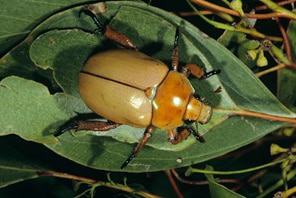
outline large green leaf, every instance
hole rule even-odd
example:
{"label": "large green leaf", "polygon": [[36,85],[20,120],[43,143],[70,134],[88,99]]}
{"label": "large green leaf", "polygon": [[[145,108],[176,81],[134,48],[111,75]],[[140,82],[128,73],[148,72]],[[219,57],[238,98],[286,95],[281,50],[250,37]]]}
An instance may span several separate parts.
{"label": "large green leaf", "polygon": [[[52,71],[44,71],[37,68],[35,66],[30,59],[28,51],[33,39],[41,32],[51,29],[69,27],[71,23],[67,23],[65,19],[56,21],[52,24],[44,23],[49,16],[53,15],[57,15],[68,7],[74,7],[76,5],[86,1],[80,0],[74,0],[64,1],[54,0],[49,2],[45,0],[29,1],[25,1],[11,0],[13,1],[0,0],[0,4],[2,9],[0,21],[0,53],[1,57],[0,62],[0,78],[11,75],[15,75],[36,80],[45,84],[52,90],[57,90],[58,87],[52,77]],[[47,24],[45,27],[41,24]]]}
{"label": "large green leaf", "polygon": [[59,120],[67,119],[70,116],[74,114],[65,108],[61,108],[61,106],[67,106],[74,110],[81,111],[77,105],[77,103],[82,103],[76,98],[68,95],[61,94],[51,95],[46,87],[31,80],[27,80],[19,77],[11,76],[1,81],[0,86],[0,96],[1,100],[0,109],[1,114],[0,125],[0,136],[11,134],[16,134],[26,140],[42,143],[54,143],[58,141],[52,134],[61,123]]}
{"label": "large green leaf", "polygon": [[55,12],[64,9],[68,6],[72,6],[85,1],[77,0],[72,0],[64,1],[56,0],[48,1],[44,0],[32,1],[21,1],[13,0],[15,1],[0,0],[0,4],[2,9],[0,21],[1,26],[0,33],[0,53],[1,55],[7,52],[12,46],[16,45],[29,34],[31,30],[46,18]]}
{"label": "large green leaf", "polygon": [[[215,69],[221,69],[222,73],[205,81],[192,80],[192,84],[200,95],[205,96],[221,85],[223,91],[207,99],[214,108],[214,114],[210,123],[199,127],[200,132],[205,136],[207,142],[203,144],[197,143],[193,136],[178,145],[172,145],[168,142],[166,133],[160,129],[155,132],[148,144],[125,170],[134,172],[149,171],[154,171],[190,165],[210,159],[245,145],[259,138],[284,125],[284,123],[247,117],[227,117],[232,110],[239,110],[244,109],[273,115],[290,117],[295,115],[290,112],[282,105],[278,101],[251,72],[245,65],[226,49],[218,43],[205,35],[189,23],[174,15],[142,3],[128,2],[107,2],[107,12],[101,18],[105,21],[110,21],[110,26],[114,29],[129,36],[140,50],[152,56],[160,59],[170,65],[172,49],[176,27],[180,26],[181,32],[179,47],[180,63],[196,62],[208,71]],[[82,14],[81,18],[77,17],[81,6],[56,13],[41,23],[30,35],[33,44],[26,39],[19,47],[27,46],[24,55],[41,69],[53,70],[54,79],[63,90],[64,94],[49,95],[47,91],[44,101],[55,100],[56,103],[44,103],[43,107],[44,111],[39,113],[33,109],[28,111],[36,114],[33,120],[38,124],[44,118],[44,114],[55,117],[41,124],[30,138],[26,138],[27,131],[33,130],[30,125],[25,125],[23,130],[1,131],[2,135],[10,133],[14,133],[24,138],[45,144],[45,138],[57,128],[58,124],[65,122],[77,113],[85,113],[90,112],[79,98],[77,86],[77,75],[80,68],[91,54],[115,46],[99,36],[92,33],[96,27],[88,16]],[[122,163],[132,151],[135,145],[142,137],[144,130],[125,126],[121,126],[109,132],[99,133],[91,132],[87,133],[79,132],[76,138],[68,133],[59,137],[59,142],[45,145],[55,152],[69,159],[92,168],[119,171]],[[7,78],[10,83],[15,82],[19,85],[13,89],[18,91],[18,102],[29,100],[26,91],[32,87],[37,87],[41,90],[46,89],[43,85],[19,78]],[[6,122],[13,124],[21,119],[25,122],[32,118],[26,116],[20,116]],[[8,69],[11,58],[11,53],[0,60]],[[0,109],[4,107],[8,99],[13,104],[13,97],[8,98],[2,99]],[[3,94],[11,95],[15,92],[8,89],[2,89]],[[30,97],[32,103],[40,101],[40,97]],[[74,100],[66,100],[57,98],[71,98]],[[182,163],[175,160],[182,158]],[[38,93],[37,89],[31,94]],[[50,74],[46,78],[51,79]]]}

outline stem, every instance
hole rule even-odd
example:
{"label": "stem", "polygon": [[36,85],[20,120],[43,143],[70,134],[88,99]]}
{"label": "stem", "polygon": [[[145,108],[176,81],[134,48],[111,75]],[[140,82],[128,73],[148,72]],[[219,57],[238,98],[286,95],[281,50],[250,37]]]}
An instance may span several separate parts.
{"label": "stem", "polygon": [[120,184],[112,182],[106,182],[92,179],[74,175],[50,170],[45,170],[43,171],[38,171],[37,174],[41,176],[50,176],[67,179],[76,180],[87,183],[96,185],[97,186],[103,186],[126,192],[133,194],[136,194],[144,197],[155,198],[160,198],[160,197],[141,190],[138,191],[125,185]]}
{"label": "stem", "polygon": [[246,173],[258,170],[272,166],[276,165],[277,164],[281,163],[287,159],[282,159],[277,161],[276,161],[265,164],[259,166],[246,169],[234,171],[214,171],[201,169],[197,169],[195,168],[189,167],[185,174],[187,176],[193,173],[202,173],[207,174],[222,175],[239,174]]}
{"label": "stem", "polygon": [[287,34],[284,28],[280,22],[281,21],[277,18],[275,19],[282,35],[286,51],[286,52],[289,62],[293,62],[291,52],[291,50]]}
{"label": "stem", "polygon": [[165,172],[168,177],[169,180],[173,188],[176,193],[178,198],[183,198],[183,196],[178,187],[173,177],[172,176],[172,172],[170,170],[166,170]]}
{"label": "stem", "polygon": [[282,186],[286,180],[287,181],[288,181],[293,178],[295,177],[296,173],[296,169],[293,170],[287,174],[287,177],[285,181],[284,180],[285,179],[282,179],[277,182],[273,185],[267,189],[262,193],[258,196],[256,197],[259,198],[266,197],[266,196],[274,191],[278,188]]}
{"label": "stem", "polygon": [[296,124],[296,118],[282,117],[274,115],[266,114],[252,111],[246,110],[242,110],[238,111],[234,110],[233,112],[232,110],[232,115],[236,115],[247,116],[260,118],[269,120],[285,122],[290,123]]}
{"label": "stem", "polygon": [[265,75],[272,72],[277,71],[281,69],[286,68],[286,65],[282,63],[278,65],[269,69],[267,69],[261,72],[256,73],[256,75],[258,78],[263,76],[264,75]]}
{"label": "stem", "polygon": [[[201,0],[192,0],[192,3],[199,5],[215,12],[222,12],[235,16],[240,17],[240,14],[237,12],[233,10],[213,4],[207,1]],[[270,19],[278,17],[281,18],[287,18],[291,19],[296,20],[296,17],[293,13],[292,15],[290,11],[288,15],[287,12],[272,12],[274,13],[262,14],[249,14],[247,13],[245,14],[247,18],[266,19]]]}
{"label": "stem", "polygon": [[229,112],[229,115],[227,116],[248,116],[253,117],[260,118],[268,120],[284,122],[295,124],[296,124],[296,118],[294,117],[283,117],[275,115],[273,115],[257,112],[252,111],[248,110],[227,110],[223,109],[215,108],[216,111],[227,112]]}
{"label": "stem", "polygon": [[[274,41],[282,41],[282,38],[273,36],[268,36],[261,33],[255,30],[254,28],[250,29],[244,28],[239,26],[235,26],[227,24],[214,21],[209,19],[200,13],[193,5],[189,0],[187,0],[188,3],[191,7],[196,13],[196,14],[208,23],[219,29],[222,29],[232,31],[240,32],[245,33],[257,38],[264,39],[268,39]],[[198,0],[193,1],[194,2]],[[202,2],[207,2],[205,1],[204,1]]]}
{"label": "stem", "polygon": [[[291,4],[295,2],[296,2],[296,0],[283,0],[285,1],[277,2],[276,3],[277,5],[282,6],[289,4]],[[258,11],[265,10],[269,8],[265,5],[262,5],[260,6],[255,7],[255,10]]]}
{"label": "stem", "polygon": [[272,1],[270,0],[259,0],[272,10],[277,13],[280,13],[287,16],[287,18],[289,18],[295,20],[296,20],[296,16],[295,13],[292,12],[278,5]]}
{"label": "stem", "polygon": [[[179,176],[179,174],[174,170],[176,169],[171,169],[171,172],[177,180],[183,183],[191,185],[205,185],[209,184],[209,181],[208,180],[204,181],[190,181],[183,178]],[[240,184],[241,182],[239,180],[235,179],[220,179],[219,178],[218,183],[225,183]]]}

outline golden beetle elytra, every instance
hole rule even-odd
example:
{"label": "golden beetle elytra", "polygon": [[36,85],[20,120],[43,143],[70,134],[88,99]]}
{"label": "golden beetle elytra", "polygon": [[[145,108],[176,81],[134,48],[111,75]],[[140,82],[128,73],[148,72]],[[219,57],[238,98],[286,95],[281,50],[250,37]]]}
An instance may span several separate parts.
{"label": "golden beetle elytra", "polygon": [[[168,135],[168,140],[173,144],[177,144],[185,139],[192,133],[199,141],[204,142],[204,139],[193,129],[192,124],[197,125],[197,123],[207,124],[210,119],[212,114],[212,108],[201,100],[196,94],[187,77],[190,74],[200,79],[204,79],[220,72],[220,70],[216,70],[206,73],[196,64],[188,64],[180,69],[178,65],[178,44],[179,32],[177,27],[173,50],[172,63],[172,70],[161,61],[139,52],[133,43],[128,37],[113,30],[108,26],[103,26],[93,12],[85,8],[83,12],[92,17],[98,27],[100,32],[107,38],[126,48],[124,49],[115,49],[99,53],[94,55],[89,58],[79,74],[79,88],[80,94],[83,100],[92,111],[108,120],[108,121],[74,120],[67,123],[60,128],[54,135],[58,136],[70,129],[81,130],[91,130],[106,131],[117,127],[122,124],[130,125],[135,127],[146,128],[142,139],[132,153],[122,165],[123,169],[139,152],[149,139],[156,127],[167,131]],[[183,129],[178,132],[177,129]]]}

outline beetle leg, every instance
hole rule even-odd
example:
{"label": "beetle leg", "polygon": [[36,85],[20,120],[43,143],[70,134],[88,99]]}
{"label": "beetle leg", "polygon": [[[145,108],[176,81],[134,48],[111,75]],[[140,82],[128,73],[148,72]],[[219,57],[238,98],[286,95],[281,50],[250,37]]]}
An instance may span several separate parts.
{"label": "beetle leg", "polygon": [[186,139],[191,135],[189,134],[193,134],[196,139],[202,143],[206,142],[205,141],[205,139],[201,136],[194,130],[191,128],[188,127],[184,129],[180,132],[178,133],[174,132],[176,131],[175,129],[171,130],[168,131],[169,140],[173,145],[174,143],[174,145],[179,143]]}
{"label": "beetle leg", "polygon": [[193,133],[193,135],[199,142],[204,143],[205,141],[205,140],[201,135],[200,137],[199,133],[191,128],[188,128],[188,130],[189,130],[192,135]]}
{"label": "beetle leg", "polygon": [[168,132],[169,137],[169,141],[173,144],[174,144],[174,145],[179,143],[186,139],[186,138],[190,136],[190,132],[189,132],[186,127],[185,129],[178,133],[177,133],[176,129],[170,130]]}
{"label": "beetle leg", "polygon": [[121,169],[122,169],[128,165],[133,158],[137,156],[137,155],[145,144],[147,143],[151,136],[154,130],[154,127],[152,126],[148,126],[145,130],[143,138],[141,141],[142,142],[139,142],[137,146],[131,154],[123,164],[122,163]]}
{"label": "beetle leg", "polygon": [[190,74],[194,76],[199,79],[204,79],[209,77],[213,75],[219,74],[222,71],[218,69],[219,70],[213,70],[209,72],[205,73],[203,69],[199,66],[198,65],[193,63],[188,63],[190,64],[186,64],[185,67],[183,67],[182,73],[187,76],[191,75]]}
{"label": "beetle leg", "polygon": [[177,134],[176,129],[171,129],[173,130],[167,130],[168,136],[168,141],[171,142],[175,140],[176,132]]}
{"label": "beetle leg", "polygon": [[108,26],[106,26],[106,30],[104,34],[105,37],[122,46],[126,48],[132,49],[138,51],[137,47],[136,47],[130,39],[125,35],[115,31]]}
{"label": "beetle leg", "polygon": [[112,122],[98,121],[92,121],[74,120],[70,120],[70,121],[66,123],[58,129],[58,130],[54,135],[55,137],[59,136],[69,130],[74,129],[77,131],[82,130],[88,130],[103,131],[107,131],[115,128],[119,126],[120,124]]}
{"label": "beetle leg", "polygon": [[100,22],[95,13],[94,13],[90,10],[88,8],[84,8],[79,12],[83,12],[87,15],[91,17],[97,26],[99,30],[99,33],[102,34],[108,39],[126,48],[137,50],[136,46],[133,43],[126,35],[120,33],[115,31],[107,25],[104,25]]}
{"label": "beetle leg", "polygon": [[179,27],[177,27],[176,30],[174,44],[172,58],[172,68],[174,71],[178,71],[178,48],[179,32]]}
{"label": "beetle leg", "polygon": [[205,79],[212,76],[220,73],[222,71],[219,69],[215,70],[213,70],[204,74],[201,78],[201,79]]}

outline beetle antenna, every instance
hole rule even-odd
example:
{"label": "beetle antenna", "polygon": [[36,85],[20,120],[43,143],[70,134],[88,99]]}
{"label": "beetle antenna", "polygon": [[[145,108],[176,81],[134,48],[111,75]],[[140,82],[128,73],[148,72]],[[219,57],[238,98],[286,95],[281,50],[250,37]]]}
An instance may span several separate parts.
{"label": "beetle antenna", "polygon": [[212,94],[216,94],[221,92],[222,91],[222,87],[220,85],[217,89],[211,92],[207,95],[208,96],[204,98],[208,98],[212,96]]}
{"label": "beetle antenna", "polygon": [[105,25],[104,26],[93,12],[86,8],[82,8],[79,12],[79,16],[80,16],[82,12],[87,15],[91,17],[92,18],[94,22],[97,26],[99,28],[98,31],[100,34],[104,34],[106,30]]}

